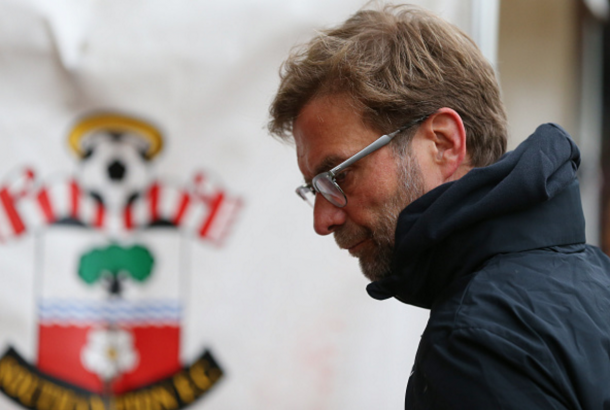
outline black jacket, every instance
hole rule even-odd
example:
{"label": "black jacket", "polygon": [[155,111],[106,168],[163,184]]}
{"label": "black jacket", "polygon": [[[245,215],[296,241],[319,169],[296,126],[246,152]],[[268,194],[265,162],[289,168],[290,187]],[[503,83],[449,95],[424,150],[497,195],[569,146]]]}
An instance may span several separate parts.
{"label": "black jacket", "polygon": [[378,299],[394,297],[408,304],[431,309],[430,319],[421,341],[407,389],[406,409],[583,409],[610,410],[610,260],[597,248],[585,245],[584,222],[576,173],[580,160],[578,149],[564,130],[553,124],[542,125],[520,146],[492,166],[474,169],[459,180],[439,186],[408,206],[399,216],[392,276],[368,285],[369,294]]}

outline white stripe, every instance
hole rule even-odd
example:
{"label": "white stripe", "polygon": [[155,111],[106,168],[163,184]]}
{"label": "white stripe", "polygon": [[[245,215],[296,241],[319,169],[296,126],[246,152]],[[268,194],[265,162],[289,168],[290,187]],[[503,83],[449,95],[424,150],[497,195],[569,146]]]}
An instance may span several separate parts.
{"label": "white stripe", "polygon": [[225,197],[219,208],[209,229],[206,236],[215,242],[220,243],[227,235],[236,218],[240,203],[238,199]]}
{"label": "white stripe", "polygon": [[181,228],[190,233],[199,233],[197,232],[201,227],[203,222],[209,214],[209,209],[208,205],[202,202],[198,199],[192,196],[191,197],[191,201],[182,219],[183,222],[180,224]]}
{"label": "white stripe", "polygon": [[17,205],[19,212],[26,227],[26,230],[31,231],[43,226],[46,224],[46,219],[42,210],[36,198],[36,196],[39,191],[35,191],[35,195],[31,197],[25,198],[19,201]]}
{"label": "white stripe", "polygon": [[49,201],[53,210],[55,219],[61,219],[70,216],[71,204],[71,195],[69,183],[64,180],[59,180],[46,188],[49,196]]}
{"label": "white stripe", "polygon": [[132,218],[134,227],[140,227],[145,226],[149,224],[151,219],[150,210],[150,201],[148,195],[148,188],[144,193],[137,198],[132,205]]}
{"label": "white stripe", "polygon": [[77,214],[80,221],[89,226],[93,225],[96,220],[97,214],[97,201],[91,196],[82,190],[82,187],[80,187],[81,194],[79,200],[78,214]]}
{"label": "white stripe", "polygon": [[174,186],[164,185],[160,185],[160,193],[158,205],[159,217],[166,220],[173,221],[174,218],[178,210],[182,196],[182,191]]}

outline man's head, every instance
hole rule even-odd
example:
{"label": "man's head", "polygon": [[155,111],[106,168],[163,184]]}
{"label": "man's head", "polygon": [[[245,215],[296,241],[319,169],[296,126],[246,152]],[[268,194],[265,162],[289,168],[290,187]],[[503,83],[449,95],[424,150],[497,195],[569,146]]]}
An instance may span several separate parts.
{"label": "man's head", "polygon": [[394,230],[398,213],[413,200],[442,183],[459,178],[471,168],[489,165],[497,160],[506,148],[506,120],[494,71],[471,40],[455,27],[424,10],[411,6],[387,6],[380,10],[361,10],[339,27],[324,32],[294,51],[282,67],[280,88],[270,110],[272,119],[269,125],[271,132],[282,138],[294,137],[301,171],[308,182],[319,172],[327,171],[372,142],[380,136],[398,129],[417,118],[427,116],[426,120],[397,136],[391,144],[356,162],[336,179],[348,198],[347,206],[339,208],[317,195],[314,210],[314,228],[320,234],[334,233],[339,245],[359,257],[365,275],[374,281],[387,273],[394,244]]}

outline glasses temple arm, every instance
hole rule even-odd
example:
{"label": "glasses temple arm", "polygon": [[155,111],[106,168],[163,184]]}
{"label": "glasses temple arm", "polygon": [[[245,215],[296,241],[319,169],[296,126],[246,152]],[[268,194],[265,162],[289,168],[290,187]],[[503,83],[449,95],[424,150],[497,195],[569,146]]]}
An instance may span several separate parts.
{"label": "glasses temple arm", "polygon": [[399,133],[405,129],[403,128],[386,135],[382,136],[366,147],[357,153],[353,156],[349,158],[329,171],[333,176],[340,172],[362,158],[386,145]]}
{"label": "glasses temple arm", "polygon": [[389,134],[382,136],[350,158],[330,170],[329,172],[333,177],[335,175],[365,156],[386,145],[398,134],[405,130],[410,128],[426,120],[431,114],[428,114],[416,119],[408,124]]}

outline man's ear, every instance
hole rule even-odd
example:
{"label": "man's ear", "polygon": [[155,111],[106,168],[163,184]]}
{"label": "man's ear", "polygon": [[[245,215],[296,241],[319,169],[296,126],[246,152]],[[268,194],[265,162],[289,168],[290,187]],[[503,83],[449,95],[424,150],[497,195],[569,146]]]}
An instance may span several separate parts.
{"label": "man's ear", "polygon": [[429,116],[424,125],[425,129],[425,137],[429,142],[431,160],[435,167],[442,182],[446,182],[458,179],[470,170],[466,144],[466,131],[462,120],[459,114],[453,109],[444,107]]}

